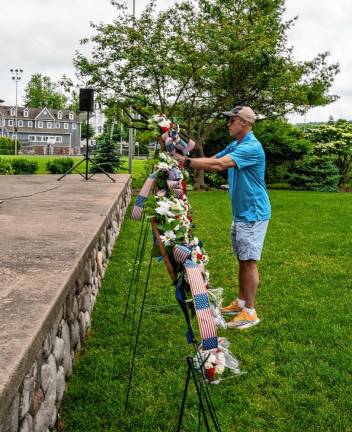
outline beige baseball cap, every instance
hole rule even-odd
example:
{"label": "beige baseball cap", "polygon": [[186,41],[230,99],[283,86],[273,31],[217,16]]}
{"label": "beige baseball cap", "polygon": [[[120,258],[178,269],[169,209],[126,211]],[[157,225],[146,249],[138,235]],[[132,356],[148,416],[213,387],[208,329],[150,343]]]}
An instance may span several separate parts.
{"label": "beige baseball cap", "polygon": [[250,107],[246,106],[236,106],[230,111],[228,111],[222,112],[223,115],[228,117],[232,117],[237,116],[248,122],[252,124],[256,121],[256,116],[254,112]]}

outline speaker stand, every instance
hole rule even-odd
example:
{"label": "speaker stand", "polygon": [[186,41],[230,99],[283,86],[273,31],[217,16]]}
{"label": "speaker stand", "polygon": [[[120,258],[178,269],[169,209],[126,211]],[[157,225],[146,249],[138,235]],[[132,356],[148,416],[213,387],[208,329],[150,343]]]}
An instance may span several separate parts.
{"label": "speaker stand", "polygon": [[[60,177],[57,180],[59,181],[67,175],[73,173],[71,172],[75,171],[80,175],[87,181],[91,179],[96,173],[90,174],[89,176],[89,162],[93,164],[95,166],[111,180],[113,181],[111,182],[116,182],[116,180],[112,177],[100,166],[93,160],[89,157],[89,123],[90,111],[87,111],[87,120],[86,147],[86,151],[83,159],[76,164]],[[83,163],[84,161],[85,163],[85,175],[78,171],[77,167]]]}

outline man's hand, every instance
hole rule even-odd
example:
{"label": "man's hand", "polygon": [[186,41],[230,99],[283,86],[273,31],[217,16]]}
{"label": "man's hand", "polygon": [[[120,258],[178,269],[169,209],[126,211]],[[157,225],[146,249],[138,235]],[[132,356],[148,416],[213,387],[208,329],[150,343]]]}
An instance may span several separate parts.
{"label": "man's hand", "polygon": [[184,162],[186,159],[186,157],[176,152],[175,153],[174,155],[173,153],[173,157],[178,160],[178,164],[180,168],[183,168]]}

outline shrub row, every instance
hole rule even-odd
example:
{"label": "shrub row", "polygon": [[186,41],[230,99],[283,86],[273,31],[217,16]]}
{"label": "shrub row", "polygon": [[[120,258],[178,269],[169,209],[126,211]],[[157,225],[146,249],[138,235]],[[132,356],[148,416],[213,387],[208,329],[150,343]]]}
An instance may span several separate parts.
{"label": "shrub row", "polygon": [[0,158],[0,174],[13,174],[17,175],[22,174],[35,174],[38,170],[38,162],[20,158],[9,160]]}
{"label": "shrub row", "polygon": [[[0,174],[4,175],[15,174],[13,175],[28,174],[35,174],[38,170],[39,165],[37,161],[33,161],[28,159],[21,158],[11,159],[0,158]],[[67,158],[57,158],[50,161],[46,164],[47,171],[52,174],[62,174],[68,171],[72,167],[74,163],[73,159]]]}

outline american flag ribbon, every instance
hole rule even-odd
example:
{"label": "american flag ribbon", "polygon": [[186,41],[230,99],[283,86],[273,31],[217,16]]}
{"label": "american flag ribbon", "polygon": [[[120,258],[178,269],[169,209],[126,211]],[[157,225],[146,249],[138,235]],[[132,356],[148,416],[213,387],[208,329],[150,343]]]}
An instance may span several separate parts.
{"label": "american flag ribbon", "polygon": [[199,326],[203,349],[206,350],[217,348],[218,344],[217,339],[217,334],[213,316],[209,304],[206,287],[203,276],[200,269],[197,264],[187,258],[184,264],[193,298],[197,318]]}
{"label": "american flag ribbon", "polygon": [[145,182],[135,202],[132,212],[131,218],[134,220],[140,220],[140,219],[142,215],[145,202],[149,194],[155,183],[155,181],[158,171],[156,171],[150,175]]}
{"label": "american flag ribbon", "polygon": [[176,262],[183,263],[187,260],[186,259],[190,257],[192,252],[191,249],[185,246],[181,245],[177,245],[174,247],[173,254],[176,261]]}
{"label": "american flag ribbon", "polygon": [[181,178],[181,174],[179,169],[175,167],[174,167],[170,169],[168,176],[169,176],[169,180],[175,181],[176,180],[180,180]]}
{"label": "american flag ribbon", "polygon": [[167,183],[169,190],[173,192],[176,197],[177,198],[181,199],[183,197],[184,193],[181,180],[176,181],[168,180],[167,179]]}

